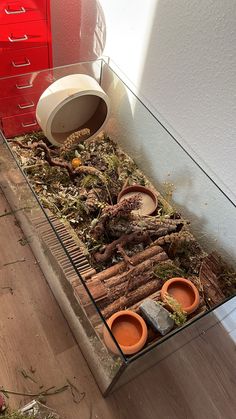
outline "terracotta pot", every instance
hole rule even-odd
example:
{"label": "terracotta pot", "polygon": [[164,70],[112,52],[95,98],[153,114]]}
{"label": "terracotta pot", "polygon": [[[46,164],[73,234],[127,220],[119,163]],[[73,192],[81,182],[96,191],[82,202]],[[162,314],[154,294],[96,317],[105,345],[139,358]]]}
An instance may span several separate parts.
{"label": "terracotta pot", "polygon": [[165,298],[165,294],[167,293],[177,300],[181,305],[183,310],[188,314],[192,313],[198,308],[200,300],[198,291],[194,284],[189,280],[184,278],[176,277],[177,278],[172,278],[166,281],[163,286],[161,290],[161,297],[164,302]]}
{"label": "terracotta pot", "polygon": [[[132,311],[128,310],[122,310],[114,314],[107,320],[107,324],[120,347],[120,348],[125,355],[130,355],[136,353],[142,349],[146,342],[147,338],[147,327],[145,322],[141,316]],[[106,345],[112,352],[117,354],[118,350],[109,333],[105,325],[103,331],[104,340]]]}
{"label": "terracotta pot", "polygon": [[125,188],[119,193],[117,201],[119,202],[134,195],[139,194],[141,195],[141,208],[136,211],[132,211],[137,213],[140,215],[152,215],[155,211],[157,207],[158,204],[157,195],[150,189],[140,185],[133,185]]}

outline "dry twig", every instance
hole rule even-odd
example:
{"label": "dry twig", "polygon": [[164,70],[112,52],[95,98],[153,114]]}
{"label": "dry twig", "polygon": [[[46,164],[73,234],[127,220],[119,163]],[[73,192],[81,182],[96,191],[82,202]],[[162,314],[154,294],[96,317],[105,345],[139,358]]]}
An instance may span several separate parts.
{"label": "dry twig", "polygon": [[65,385],[63,386],[55,389],[55,386],[53,386],[41,392],[35,393],[30,393],[15,391],[6,389],[2,387],[0,390],[7,398],[7,395],[10,394],[22,396],[36,397],[43,396],[47,397],[48,396],[52,396],[60,393],[67,390],[69,386],[70,385]]}

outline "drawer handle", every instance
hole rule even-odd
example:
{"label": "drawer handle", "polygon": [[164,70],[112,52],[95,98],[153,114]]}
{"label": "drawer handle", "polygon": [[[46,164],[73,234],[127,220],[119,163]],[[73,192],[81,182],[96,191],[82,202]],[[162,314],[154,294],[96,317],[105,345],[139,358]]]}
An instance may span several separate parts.
{"label": "drawer handle", "polygon": [[9,15],[15,14],[19,14],[27,12],[25,11],[27,10],[23,7],[20,8],[20,9],[12,11],[8,9],[5,9],[5,13]]}
{"label": "drawer handle", "polygon": [[24,123],[22,122],[21,124],[23,128],[30,127],[38,125],[37,122],[38,121],[35,121],[31,123]]}
{"label": "drawer handle", "polygon": [[13,67],[17,68],[22,67],[23,67],[31,65],[31,61],[30,63],[29,59],[25,59],[27,60],[23,63],[22,64],[18,64],[13,61],[12,62]]}
{"label": "drawer handle", "polygon": [[10,42],[16,42],[28,40],[28,36],[26,34],[24,35],[22,36],[24,37],[16,38],[9,36],[8,38]]}
{"label": "drawer handle", "polygon": [[22,104],[18,104],[19,109],[25,109],[34,107],[35,105],[33,101],[29,102],[31,103],[25,104],[20,105]]}
{"label": "drawer handle", "polygon": [[16,88],[20,90],[23,89],[32,88],[33,86],[34,85],[30,83],[25,85],[20,85],[16,84]]}

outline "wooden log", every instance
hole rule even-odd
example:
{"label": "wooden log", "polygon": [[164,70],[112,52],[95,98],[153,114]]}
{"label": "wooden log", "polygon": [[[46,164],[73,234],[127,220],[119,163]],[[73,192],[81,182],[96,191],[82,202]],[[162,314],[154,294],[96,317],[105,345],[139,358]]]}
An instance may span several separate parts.
{"label": "wooden log", "polygon": [[[153,267],[156,263],[167,260],[167,256],[165,252],[163,252],[155,255],[150,259],[144,261],[132,268],[124,272],[120,275],[116,275],[103,282],[95,275],[90,279],[88,280],[86,284],[91,294],[98,305],[101,309],[112,303],[116,299],[138,288],[154,279]],[[90,298],[84,287],[81,285],[76,287],[76,292],[79,296],[84,307],[90,303]]]}
{"label": "wooden log", "polygon": [[125,278],[124,282],[115,285],[110,288],[109,289],[109,298],[110,302],[114,301],[119,298],[123,295],[125,295],[129,296],[130,292],[141,287],[143,285],[148,283],[154,278],[153,269],[153,265],[149,261],[145,261],[146,265],[146,266],[142,268],[141,269],[139,264],[134,271],[131,273],[128,272]]}
{"label": "wooden log", "polygon": [[81,273],[81,275],[84,281],[85,279],[85,281],[91,278],[96,272],[96,270],[92,268],[88,268],[87,270]]}
{"label": "wooden log", "polygon": [[[97,280],[90,284],[89,290],[94,300],[102,306],[102,302],[107,303],[107,290],[105,286],[99,281]],[[91,303],[91,299],[88,293],[85,288],[82,284],[76,286],[74,292],[76,293],[80,300],[83,306],[85,307]]]}
{"label": "wooden log", "polygon": [[151,270],[152,274],[152,276],[154,276],[153,271],[153,266],[159,262],[165,261],[169,258],[168,257],[164,251],[162,252],[157,254],[147,260],[145,260],[132,268],[119,275],[116,275],[107,279],[105,282],[106,286],[111,290],[115,289],[114,288],[118,289],[118,286],[123,283],[129,281],[129,280],[138,276],[141,274],[143,274],[149,270]]}
{"label": "wooden log", "polygon": [[128,308],[136,303],[137,303],[156,291],[161,288],[161,281],[158,279],[154,279],[152,280],[131,292],[127,295],[123,295],[123,296],[117,299],[102,310],[102,313],[105,318],[107,318],[117,311],[122,310]]}
{"label": "wooden log", "polygon": [[[97,279],[101,281],[104,281],[109,278],[115,275],[120,274],[125,271],[127,267],[126,262],[122,261],[102,271],[93,276],[92,279]],[[163,250],[160,246],[155,246],[147,248],[143,251],[138,253],[131,257],[130,256],[130,260],[134,266],[143,261],[150,258],[155,255],[160,253],[164,251]]]}

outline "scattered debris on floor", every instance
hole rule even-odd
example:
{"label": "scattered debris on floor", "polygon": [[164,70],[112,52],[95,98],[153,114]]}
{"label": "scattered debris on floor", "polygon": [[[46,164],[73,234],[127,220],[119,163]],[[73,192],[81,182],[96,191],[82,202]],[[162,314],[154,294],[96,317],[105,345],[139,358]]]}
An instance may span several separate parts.
{"label": "scattered debris on floor", "polygon": [[29,243],[27,239],[28,238],[23,237],[17,241],[21,244],[20,245],[24,246],[28,244]]}
{"label": "scattered debris on floor", "polygon": [[18,259],[8,262],[4,263],[3,266],[6,266],[15,264],[24,262],[27,260],[24,258],[20,258],[22,259]]}
{"label": "scattered debris on floor", "polygon": [[14,295],[14,289],[13,288],[9,286],[4,286],[6,287],[1,287],[1,289],[5,290],[5,289],[9,291],[11,295]]}
{"label": "scattered debris on floor", "polygon": [[84,393],[86,392],[82,392],[68,379],[67,378],[67,382],[69,386],[69,387],[73,400],[74,403],[79,404],[84,398],[86,394]]}
{"label": "scattered debris on floor", "polygon": [[5,412],[6,408],[7,408],[5,400],[3,396],[3,394],[2,396],[0,392],[0,415]]}
{"label": "scattered debris on floor", "polygon": [[[68,378],[67,380],[67,384],[61,387],[56,388],[55,386],[52,386],[44,390],[43,391],[44,386],[42,385],[39,386],[40,391],[36,392],[29,392],[9,390],[1,387],[0,400],[0,415],[4,412],[4,419],[23,419],[27,418],[46,419],[59,419],[59,416],[51,409],[45,405],[47,396],[53,396],[58,395],[66,391],[70,391],[72,397],[72,401],[78,405],[85,397],[85,392],[81,392]],[[22,396],[26,397],[36,397],[38,400],[34,400],[22,408],[18,411],[11,411],[9,407],[7,407],[4,396],[8,399],[10,395]],[[25,369],[21,369],[20,372],[25,379],[29,379],[33,383],[37,384],[37,380],[27,373]],[[31,367],[30,370],[31,374],[34,374],[36,370]]]}
{"label": "scattered debris on floor", "polygon": [[10,390],[6,389],[2,387],[0,389],[1,392],[7,397],[12,394],[13,395],[23,396],[34,397],[44,397],[53,396],[61,393],[67,390],[68,390],[69,386],[68,384],[65,385],[57,388],[54,386],[49,387],[48,389],[37,392],[25,392]]}
{"label": "scattered debris on floor", "polygon": [[37,381],[30,375],[24,370],[26,369],[20,369],[20,372],[25,379],[29,379],[31,381],[35,383],[37,383]]}
{"label": "scattered debris on floor", "polygon": [[52,409],[43,404],[36,400],[34,400],[29,403],[17,411],[16,410],[12,411],[7,409],[3,417],[3,419],[60,419],[60,416]]}

